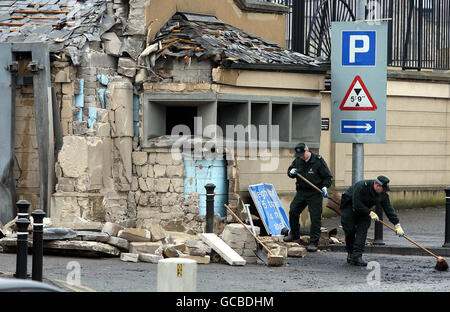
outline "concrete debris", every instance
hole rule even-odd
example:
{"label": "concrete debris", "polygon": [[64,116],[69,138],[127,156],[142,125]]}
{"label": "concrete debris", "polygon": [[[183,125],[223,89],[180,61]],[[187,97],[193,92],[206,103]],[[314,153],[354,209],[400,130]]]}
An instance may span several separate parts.
{"label": "concrete debris", "polygon": [[319,245],[320,245],[324,246],[329,244],[329,237],[330,237],[328,229],[327,229],[323,227],[319,230],[321,230],[321,232],[319,240]]}
{"label": "concrete debris", "polygon": [[334,237],[330,237],[329,239],[330,239],[329,243],[332,244],[343,244],[343,242],[341,242],[338,238]]}
{"label": "concrete debris", "polygon": [[[16,233],[17,231],[16,220],[17,222],[18,217],[16,216],[15,218],[7,223],[2,227],[1,226],[1,231],[4,235],[8,235]],[[44,218],[43,221],[43,225],[44,229],[49,228],[52,226],[52,222],[50,218]],[[28,231],[32,231],[33,225],[33,217],[31,216],[29,217],[30,223],[30,224],[28,228]]]}
{"label": "concrete debris", "polygon": [[102,230],[102,232],[108,233],[111,236],[117,236],[119,231],[123,229],[123,227],[117,224],[110,222],[106,222],[103,227]]}
{"label": "concrete debris", "polygon": [[177,250],[173,245],[169,245],[163,249],[163,256],[166,258],[180,257],[179,256],[181,253],[181,251]]}
{"label": "concrete debris", "polygon": [[151,240],[151,235],[150,231],[143,229],[130,228],[126,228],[124,229],[119,231],[117,237],[125,239],[129,241],[130,242],[150,242]]}
{"label": "concrete debris", "polygon": [[109,241],[110,235],[106,233],[102,232],[84,231],[77,231],[76,233],[78,238],[79,238],[83,241],[94,241],[107,243]]}
{"label": "concrete debris", "polygon": [[[0,246],[2,247],[2,251],[5,253],[16,253],[17,239],[16,235],[11,237],[5,237],[1,239],[0,240]],[[28,240],[28,247],[32,247],[32,241],[30,240]]]}
{"label": "concrete debris", "polygon": [[106,53],[115,56],[120,56],[120,50],[122,43],[118,36],[113,32],[109,32],[102,35],[103,45],[104,49]]}
{"label": "concrete debris", "polygon": [[211,247],[204,243],[200,240],[190,240],[185,243],[188,255],[197,256],[203,257],[211,253]]}
{"label": "concrete debris", "polygon": [[74,239],[78,236],[77,232],[69,228],[48,228],[43,230],[43,237],[44,241],[49,240],[57,240]]}
{"label": "concrete debris", "polygon": [[139,258],[139,255],[134,253],[121,253],[120,256],[120,260],[127,262],[138,262]]}
{"label": "concrete debris", "polygon": [[143,36],[126,36],[123,38],[122,45],[120,51],[120,55],[124,55],[128,54],[133,60],[137,61],[140,54],[144,51],[145,47],[145,40]]}
{"label": "concrete debris", "polygon": [[303,245],[309,245],[310,241],[310,236],[308,235],[301,235],[300,238],[300,243]]}
{"label": "concrete debris", "polygon": [[162,226],[160,225],[156,222],[150,222],[146,227],[146,229],[150,231],[151,235],[151,241],[154,242],[162,241],[166,236],[166,233]]}
{"label": "concrete debris", "polygon": [[120,249],[121,250],[129,251],[129,244],[127,240],[125,239],[112,236],[108,239],[107,243]]}
{"label": "concrete debris", "polygon": [[161,244],[156,242],[129,242],[129,251],[132,253],[141,253],[154,254],[157,249],[161,246]]}
{"label": "concrete debris", "polygon": [[201,256],[188,255],[184,254],[180,254],[179,258],[184,258],[191,259],[197,261],[198,264],[208,264],[212,261],[211,260],[209,255]]}
{"label": "concrete debris", "polygon": [[117,248],[108,244],[103,243],[99,242],[87,241],[61,240],[55,240],[57,241],[44,242],[44,255],[46,252],[67,255],[71,254],[74,255],[95,257],[108,256],[119,256],[120,250]]}
{"label": "concrete debris", "polygon": [[[121,261],[130,262],[140,262],[156,263],[161,259],[174,257],[192,259],[201,264],[216,262],[228,263],[232,265],[240,265],[262,263],[253,253],[258,247],[254,238],[245,230],[241,224],[232,223],[225,226],[220,238],[213,233],[192,235],[182,232],[166,231],[156,222],[149,222],[148,229],[136,228],[125,228],[115,222],[105,222],[98,230],[75,230],[71,228],[44,228],[44,254],[89,257],[99,257],[120,256]],[[307,253],[305,247],[295,242],[284,243],[280,234],[273,236],[258,236],[261,240],[274,254],[286,257],[305,257]],[[9,233],[0,240],[0,246],[4,253],[16,253],[17,235]],[[334,236],[329,236],[330,243],[338,244],[342,242]],[[28,245],[32,249],[32,233],[30,228],[30,234],[28,238]],[[328,237],[328,232],[324,227],[321,232]],[[256,233],[260,232],[259,227],[255,227]],[[153,236],[157,237],[157,241],[153,241]],[[50,218],[46,224],[51,224]],[[305,241],[310,237],[304,236]],[[8,228],[12,228],[12,222]]]}
{"label": "concrete debris", "polygon": [[136,63],[133,59],[129,58],[121,57],[120,59],[119,57],[117,72],[120,74],[131,78],[135,76],[137,68],[136,67]]}
{"label": "concrete debris", "polygon": [[[236,223],[231,223],[226,226],[221,236],[224,242],[227,244],[241,256],[250,264],[254,264],[257,263],[258,259],[252,250],[256,250],[257,247],[255,238],[240,224]],[[260,232],[260,227],[254,226],[257,237]],[[248,229],[251,230],[251,226],[247,226]]]}
{"label": "concrete debris", "polygon": [[158,261],[164,259],[164,257],[160,255],[145,253],[140,253],[139,256],[139,261],[144,262],[154,263],[158,263]]}
{"label": "concrete debris", "polygon": [[202,233],[201,236],[203,241],[207,244],[214,250],[230,265],[244,265],[247,263],[245,259],[238,254],[233,248],[223,241],[223,240],[213,233]]}
{"label": "concrete debris", "polygon": [[[3,234],[6,235],[13,234],[17,232],[17,229],[16,222],[18,219],[17,215],[14,219],[4,225],[2,229]],[[30,222],[28,229],[30,232],[32,230],[32,226]],[[31,218],[32,220],[32,217]]]}
{"label": "concrete debris", "polygon": [[306,248],[302,247],[292,247],[288,249],[288,257],[300,257],[302,258],[306,256],[307,252]]}

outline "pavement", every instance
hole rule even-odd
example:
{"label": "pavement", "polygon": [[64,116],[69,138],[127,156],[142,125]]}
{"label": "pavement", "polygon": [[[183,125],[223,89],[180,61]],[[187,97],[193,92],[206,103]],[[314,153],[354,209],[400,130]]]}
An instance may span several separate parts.
{"label": "pavement", "polygon": [[[407,236],[437,255],[444,257],[450,257],[450,247],[443,247],[445,240],[445,226],[446,210],[444,206],[437,208],[411,209],[405,209],[397,211],[400,222]],[[384,245],[377,245],[367,244],[365,250],[365,254],[373,253],[378,254],[408,256],[431,256],[404,238],[400,238],[387,228],[383,226],[383,239]],[[59,279],[51,278],[44,278],[43,282],[58,287],[64,291],[73,292],[94,292],[95,290],[85,286],[79,285],[73,285]],[[322,220],[322,226],[329,230],[337,228],[337,238],[344,238],[344,233],[341,226],[339,216],[326,218]],[[345,252],[345,244],[320,246],[319,249],[326,250],[330,252]],[[14,278],[13,273],[9,272],[0,271],[0,278]],[[374,238],[374,223],[372,223],[368,233],[368,241]],[[390,222],[384,218],[386,222],[390,224]],[[292,257],[290,261],[296,261]]]}
{"label": "pavement", "polygon": [[[450,257],[450,242],[447,244],[449,247],[443,247],[445,240],[445,228],[446,210],[444,206],[437,208],[426,208],[404,209],[396,211],[403,229],[408,237],[432,252],[439,256]],[[430,256],[430,255],[404,238],[399,237],[387,227],[383,226],[383,239],[384,245],[366,245],[365,253],[393,254],[400,255],[419,255]],[[345,238],[340,222],[340,216],[322,219],[322,227],[326,227],[329,230],[337,228],[338,232],[338,238]],[[319,246],[320,249],[325,249],[329,251],[345,251],[345,245],[329,245],[327,246]],[[374,223],[372,222],[368,232],[368,238],[374,239]],[[392,225],[385,216],[383,221]]]}

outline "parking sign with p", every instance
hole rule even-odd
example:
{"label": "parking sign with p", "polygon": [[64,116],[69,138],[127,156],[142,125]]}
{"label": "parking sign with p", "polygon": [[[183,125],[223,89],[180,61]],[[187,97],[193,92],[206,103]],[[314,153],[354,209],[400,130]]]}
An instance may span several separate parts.
{"label": "parking sign with p", "polygon": [[331,100],[332,104],[331,137],[333,143],[386,143],[386,94],[387,72],[387,22],[374,23],[367,21],[356,21],[354,22],[332,22],[331,67]]}
{"label": "parking sign with p", "polygon": [[376,52],[376,31],[342,31],[342,66],[375,66]]}

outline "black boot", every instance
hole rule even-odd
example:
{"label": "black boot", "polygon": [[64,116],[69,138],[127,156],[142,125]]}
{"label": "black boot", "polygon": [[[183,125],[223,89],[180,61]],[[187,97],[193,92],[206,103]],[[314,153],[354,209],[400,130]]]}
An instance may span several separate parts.
{"label": "black boot", "polygon": [[352,259],[351,262],[353,265],[360,266],[367,266],[368,263],[362,259],[362,256],[359,256],[359,257]]}
{"label": "black boot", "polygon": [[295,235],[290,231],[288,235],[283,238],[283,241],[286,242],[290,242],[295,241],[300,239],[299,235]]}
{"label": "black boot", "polygon": [[315,244],[309,244],[306,248],[308,252],[316,252],[318,249],[317,245]]}
{"label": "black boot", "polygon": [[348,253],[347,258],[347,263],[351,264],[350,263],[352,262],[352,257],[351,253]]}

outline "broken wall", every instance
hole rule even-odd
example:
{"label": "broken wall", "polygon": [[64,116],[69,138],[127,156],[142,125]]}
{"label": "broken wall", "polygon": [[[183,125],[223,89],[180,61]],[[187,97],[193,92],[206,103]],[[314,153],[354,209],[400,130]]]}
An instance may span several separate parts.
{"label": "broken wall", "polygon": [[[53,54],[52,66],[57,68],[51,84],[61,89],[58,99],[64,138],[55,168],[57,178],[56,193],[52,195],[51,216],[54,226],[62,226],[96,229],[101,222],[114,222],[126,227],[148,228],[151,222],[159,222],[165,229],[194,233],[203,232],[205,227],[205,216],[199,215],[199,197],[197,193],[185,194],[184,184],[185,172],[183,160],[175,160],[171,146],[158,143],[151,147],[142,147],[142,121],[143,107],[142,94],[150,90],[144,86],[150,81],[156,82],[153,91],[172,92],[171,86],[177,85],[177,92],[211,92],[212,61],[198,61],[194,58],[176,60],[173,58],[160,67],[161,73],[149,71],[146,60],[140,60],[140,56],[145,47],[150,29],[144,26],[144,5],[150,1],[128,1],[116,0],[107,2],[107,12],[116,24],[100,36],[101,41],[91,40],[81,49],[75,66],[64,53]],[[227,175],[229,183],[229,203],[236,208],[239,190],[237,183],[235,161],[231,159],[227,165]]]}

